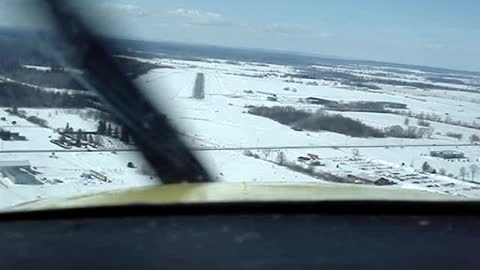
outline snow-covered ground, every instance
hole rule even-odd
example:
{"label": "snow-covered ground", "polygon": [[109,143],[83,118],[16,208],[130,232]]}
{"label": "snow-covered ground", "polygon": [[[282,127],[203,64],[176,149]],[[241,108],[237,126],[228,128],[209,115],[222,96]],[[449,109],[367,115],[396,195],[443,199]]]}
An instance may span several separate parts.
{"label": "snow-covered ground", "polygon": [[26,112],[28,116],[35,116],[45,120],[48,122],[48,126],[55,129],[61,129],[65,128],[67,124],[75,130],[81,129],[84,131],[95,131],[98,126],[98,120],[88,114],[96,111],[92,109],[58,109],[42,108],[38,109],[26,108],[21,110]]}
{"label": "snow-covered ground", "polygon": [[[1,154],[2,161],[9,160],[28,160],[33,168],[40,173],[36,177],[44,184],[39,186],[21,185],[14,185],[7,179],[0,180],[0,206],[7,207],[19,204],[25,202],[39,199],[63,197],[82,195],[94,192],[106,191],[130,187],[153,185],[158,183],[158,178],[143,174],[142,169],[146,163],[141,156],[137,154],[127,153],[86,153],[56,153],[54,157],[47,153],[41,153],[27,154],[23,153],[15,154]],[[107,177],[110,182],[105,182],[95,178],[88,178],[80,176],[83,174],[89,174],[93,170]],[[133,162],[137,168],[129,168],[126,166],[128,162]]]}
{"label": "snow-covered ground", "polygon": [[[248,114],[245,105],[280,106],[292,106],[303,109],[314,111],[322,107],[302,103],[298,101],[312,96],[341,102],[352,101],[384,101],[405,103],[414,114],[428,113],[463,121],[470,123],[476,120],[480,112],[479,102],[480,94],[467,92],[435,90],[408,89],[400,86],[383,86],[381,90],[375,91],[345,86],[331,81],[316,80],[316,85],[310,80],[297,78],[293,82],[286,80],[281,75],[288,72],[294,72],[293,68],[270,65],[259,67],[245,62],[238,65],[223,64],[219,62],[193,62],[162,59],[161,63],[176,67],[172,70],[154,70],[138,79],[139,83],[144,86],[151,99],[169,110],[169,116],[182,132],[188,142],[194,146],[227,147],[275,147],[284,146],[353,145],[357,146],[374,145],[418,145],[467,144],[471,135],[480,134],[480,130],[476,129],[435,122],[430,122],[430,127],[434,129],[431,138],[412,139],[398,138],[356,138],[332,132],[297,132],[286,126],[266,118]],[[362,157],[370,162],[396,166],[405,165],[399,169],[411,174],[411,170],[420,173],[422,164],[426,161],[438,170],[445,169],[447,173],[459,178],[459,168],[480,164],[477,160],[480,156],[476,145],[459,149],[452,147],[445,149],[434,147],[398,148],[361,148]],[[340,112],[344,116],[361,121],[371,126],[381,128],[397,125],[407,128],[404,115],[357,112]],[[351,149],[317,149],[283,150],[287,155],[288,159],[293,161],[307,153],[315,153],[327,159],[342,158],[347,160],[346,166],[342,166],[342,171],[360,175],[362,166],[349,168],[347,157],[351,155]],[[431,150],[462,150],[468,159],[454,162],[428,156]],[[447,192],[464,196],[477,197],[480,193],[476,192],[475,183],[459,183],[458,179],[428,174],[432,181],[453,181],[459,185],[466,185],[467,192]],[[205,73],[205,88],[206,96],[204,100],[191,99],[194,80],[197,73]],[[225,162],[225,158],[214,151],[203,154],[214,164]],[[398,183],[401,187],[424,189],[437,192],[447,191],[412,183]],[[329,165],[328,164],[321,170],[340,174],[334,170],[339,162]],[[463,138],[459,140],[446,136],[448,132],[462,133]],[[409,126],[420,128],[415,118],[409,118]],[[268,93],[275,94],[279,101],[267,101]],[[243,160],[238,152],[236,159],[232,153],[229,160]],[[413,75],[409,75],[413,81],[427,82]],[[256,168],[261,168],[260,160],[253,160],[257,163]],[[285,91],[286,87],[296,91]],[[238,168],[236,174],[243,173]],[[384,174],[377,175],[373,176],[384,177]],[[475,176],[474,181],[480,181]]]}
{"label": "snow-covered ground", "polygon": [[[336,81],[292,78],[287,75],[298,71],[296,67],[214,59],[206,59],[202,61],[189,61],[164,58],[136,60],[169,66],[173,69],[155,69],[139,77],[135,83],[144,88],[151,101],[167,109],[168,118],[174,123],[187,144],[195,148],[238,148],[239,150],[203,151],[195,152],[217,181],[300,181],[323,183],[321,179],[275,164],[275,160],[281,151],[288,161],[299,164],[297,158],[311,153],[318,154],[320,165],[313,170],[343,177],[350,175],[371,178],[387,178],[397,183],[396,187],[446,193],[472,198],[480,198],[480,173],[461,178],[459,172],[462,167],[480,166],[480,148],[476,145],[441,148],[432,146],[418,147],[391,147],[361,148],[355,158],[351,148],[343,148],[338,146],[433,145],[469,143],[468,138],[474,134],[480,135],[480,130],[431,121],[430,126],[434,131],[430,138],[411,139],[399,138],[356,138],[333,132],[318,132],[298,131],[269,119],[249,114],[246,106],[291,106],[313,112],[323,107],[300,102],[309,96],[341,102],[358,101],[384,101],[404,103],[409,108],[404,112],[436,114],[443,119],[447,116],[456,121],[480,122],[480,93],[475,92],[479,88],[469,85],[479,78],[464,79],[466,84],[458,87],[471,92],[420,89],[400,86],[381,85],[375,90],[349,86]],[[0,181],[0,207],[6,207],[32,200],[53,197],[64,197],[120,188],[152,185],[160,181],[145,173],[146,161],[136,153],[83,152],[79,153],[58,153],[53,157],[48,153],[25,154],[1,153],[1,161],[26,160],[40,173],[37,178],[45,184],[38,186],[14,185],[5,178]],[[0,112],[2,128],[26,136],[28,141],[0,141],[2,150],[56,150],[63,149],[49,141],[59,137],[58,129],[63,129],[67,124],[75,130],[96,131],[98,122],[91,110],[71,110],[50,108],[22,109],[29,116],[34,116],[46,120],[48,127],[41,127],[16,116],[6,113],[3,107]],[[385,76],[410,82],[432,83],[426,79],[433,74],[413,69],[400,70],[396,74],[394,68],[359,66],[341,66],[337,67],[317,66],[322,69],[344,72],[370,78]],[[333,112],[360,121],[373,127],[384,128],[395,125],[406,127],[405,116],[388,113],[344,112]],[[428,156],[431,150],[457,150],[465,153],[466,158],[461,160],[445,160]],[[202,72],[205,77],[205,99],[192,99],[195,77]],[[283,146],[304,146],[304,149],[252,150],[259,158],[247,157],[241,148],[268,147],[277,148]],[[437,170],[444,169],[447,176],[420,172],[425,161]],[[92,171],[98,172],[108,178],[109,182],[86,178],[81,175]],[[448,132],[462,133],[463,137],[459,140],[446,136]],[[410,117],[408,125],[418,127],[417,119]],[[127,168],[127,162],[133,162],[137,168]],[[275,94],[277,101],[266,100]],[[315,148],[318,146],[331,146],[331,148]],[[456,85],[437,84],[452,87]],[[119,145],[112,141],[109,145]]]}

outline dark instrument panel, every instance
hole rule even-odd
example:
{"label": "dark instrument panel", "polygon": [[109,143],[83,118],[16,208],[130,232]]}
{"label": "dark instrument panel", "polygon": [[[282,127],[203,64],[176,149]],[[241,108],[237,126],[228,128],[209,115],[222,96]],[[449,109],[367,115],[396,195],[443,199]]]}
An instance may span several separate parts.
{"label": "dark instrument panel", "polygon": [[265,208],[244,206],[240,209],[221,206],[176,207],[128,207],[54,211],[37,214],[8,214],[0,218],[0,269],[154,269],[476,269],[480,269],[479,253],[480,239],[480,220],[478,216],[462,214],[406,214],[396,211],[387,215],[384,210],[374,215],[375,205],[368,210],[356,213],[345,205],[343,211],[311,211],[316,208],[311,205],[271,205]]}

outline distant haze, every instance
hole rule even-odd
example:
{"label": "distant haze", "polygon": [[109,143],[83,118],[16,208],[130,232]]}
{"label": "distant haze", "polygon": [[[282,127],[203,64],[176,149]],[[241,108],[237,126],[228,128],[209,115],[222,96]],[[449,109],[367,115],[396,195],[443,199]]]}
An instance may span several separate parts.
{"label": "distant haze", "polygon": [[[305,0],[301,1],[273,0],[252,1],[186,0],[171,1],[163,0],[126,0],[118,1],[70,0],[70,2],[91,4],[83,13],[92,21],[101,21],[104,26],[100,31],[110,36],[159,41],[170,41],[244,48],[256,48],[280,50],[358,59],[430,66],[465,70],[480,71],[480,17],[478,13],[480,2],[472,0],[449,1],[445,0],[432,0],[416,1],[412,0],[394,1],[372,0],[359,1],[353,0]],[[0,25],[28,27],[40,27],[42,19],[29,21],[24,18],[34,18],[31,10],[23,9],[18,5],[31,1],[0,0]]]}

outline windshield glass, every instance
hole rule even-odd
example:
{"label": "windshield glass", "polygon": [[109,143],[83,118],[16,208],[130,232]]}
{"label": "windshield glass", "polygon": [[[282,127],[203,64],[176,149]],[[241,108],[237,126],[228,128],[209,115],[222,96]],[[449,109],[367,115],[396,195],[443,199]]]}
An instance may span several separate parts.
{"label": "windshield glass", "polygon": [[[328,199],[334,192],[343,193],[339,198],[368,199],[423,199],[437,196],[441,199],[478,199],[480,195],[480,51],[478,47],[479,5],[472,1],[401,1],[227,1],[58,1],[0,0],[0,209],[7,210],[21,204],[52,199],[60,205],[69,198],[109,191],[129,191],[136,188],[187,182],[210,182],[214,194],[204,200],[218,196],[213,185],[230,185],[231,199],[240,200],[245,197],[234,195],[247,187],[253,190],[261,186],[261,191],[249,193],[248,200],[263,199],[267,191],[280,186],[286,190],[274,195],[276,199]],[[309,194],[294,189],[292,184],[308,186]]]}

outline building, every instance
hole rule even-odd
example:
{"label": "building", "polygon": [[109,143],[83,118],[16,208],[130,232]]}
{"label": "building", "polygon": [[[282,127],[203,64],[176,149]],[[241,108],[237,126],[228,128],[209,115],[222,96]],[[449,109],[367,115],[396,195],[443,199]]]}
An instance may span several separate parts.
{"label": "building", "polygon": [[266,98],[268,99],[266,100],[271,101],[278,101],[278,98],[273,96],[270,96]]}
{"label": "building", "polygon": [[278,96],[274,93],[263,91],[255,91],[259,94],[262,94],[271,96],[276,97]]}
{"label": "building", "polygon": [[302,162],[306,162],[311,160],[311,159],[307,157],[299,156],[297,159],[297,161]]}
{"label": "building", "polygon": [[318,98],[313,97],[309,97],[305,99],[305,102],[309,104],[322,105],[335,103],[337,102],[329,100]]}
{"label": "building", "polygon": [[347,177],[349,179],[354,183],[359,184],[365,184],[381,186],[394,185],[397,183],[389,179],[383,177],[377,178],[376,176],[372,176],[364,173],[360,173],[359,175],[348,174]]}
{"label": "building", "polygon": [[369,175],[364,173],[360,173],[359,175],[349,174],[347,174],[347,178],[356,184],[372,184],[374,183],[376,179],[373,177]]}
{"label": "building", "polygon": [[441,150],[439,151],[432,151],[430,152],[430,156],[435,157],[447,159],[458,159],[465,158],[465,156],[463,152],[451,150]]}
{"label": "building", "polygon": [[393,181],[385,178],[383,177],[380,178],[373,183],[376,185],[381,186],[392,185],[396,185],[396,182]]}
{"label": "building", "polygon": [[379,102],[385,107],[383,108],[400,109],[407,109],[407,105],[403,103],[391,102]]}
{"label": "building", "polygon": [[25,136],[21,136],[18,132],[11,132],[6,130],[0,129],[0,138],[1,140],[10,141],[25,141],[26,139],[26,137]]}
{"label": "building", "polygon": [[105,182],[109,182],[109,179],[103,174],[99,172],[92,170],[90,170],[90,175],[95,178],[97,179]]}
{"label": "building", "polygon": [[13,184],[24,185],[42,185],[43,183],[38,180],[35,176],[39,172],[32,170],[29,161],[0,161],[0,172],[4,177],[9,179]]}

